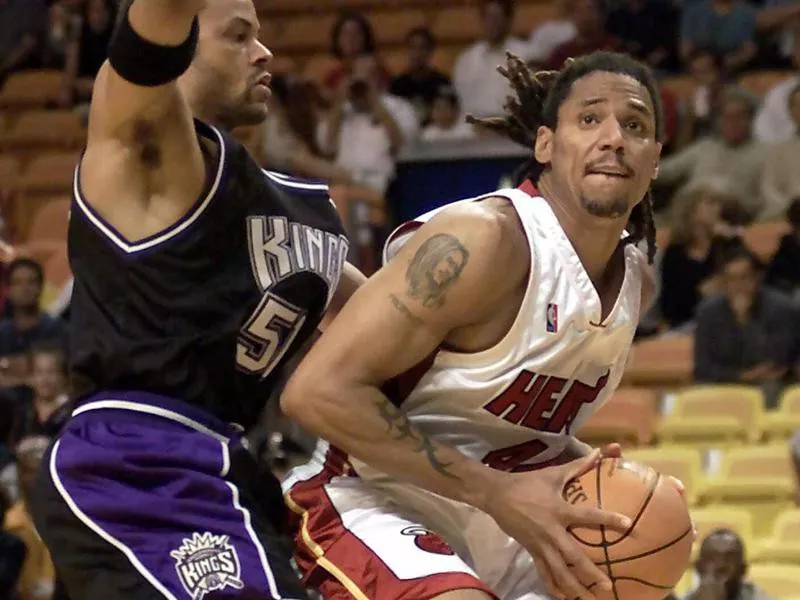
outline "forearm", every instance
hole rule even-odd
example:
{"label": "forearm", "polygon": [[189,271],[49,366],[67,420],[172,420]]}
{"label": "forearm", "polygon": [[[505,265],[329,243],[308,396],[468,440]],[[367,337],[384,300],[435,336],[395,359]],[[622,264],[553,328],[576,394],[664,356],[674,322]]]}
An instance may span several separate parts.
{"label": "forearm", "polygon": [[433,441],[410,422],[406,414],[395,406],[378,388],[366,385],[353,386],[335,391],[335,387],[328,387],[327,397],[311,399],[304,390],[294,390],[291,381],[281,400],[283,410],[311,432],[323,438],[355,458],[388,475],[405,480],[445,497],[481,508],[486,505],[487,496],[497,485],[493,480],[502,477],[501,473],[465,456],[456,450]]}
{"label": "forearm", "polygon": [[390,113],[382,103],[378,100],[376,110],[376,116],[386,129],[389,136],[392,153],[397,154],[404,144],[404,138],[403,133],[395,120]]}

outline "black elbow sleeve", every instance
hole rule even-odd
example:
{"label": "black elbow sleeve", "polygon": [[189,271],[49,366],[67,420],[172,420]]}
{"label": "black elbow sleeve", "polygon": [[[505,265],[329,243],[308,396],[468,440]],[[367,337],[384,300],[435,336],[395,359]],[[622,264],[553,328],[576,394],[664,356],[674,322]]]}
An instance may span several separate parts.
{"label": "black elbow sleeve", "polygon": [[166,84],[176,79],[187,70],[193,59],[198,39],[199,26],[197,16],[193,20],[190,33],[186,40],[178,46],[166,46],[153,43],[141,37],[131,26],[127,12],[120,18],[109,45],[108,54],[109,62],[121,77],[133,84],[146,87],[154,87]]}

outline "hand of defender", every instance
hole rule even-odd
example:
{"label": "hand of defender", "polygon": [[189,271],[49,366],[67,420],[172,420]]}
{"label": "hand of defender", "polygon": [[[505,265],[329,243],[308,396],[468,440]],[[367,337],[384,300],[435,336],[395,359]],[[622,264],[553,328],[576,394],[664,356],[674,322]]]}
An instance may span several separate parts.
{"label": "hand of defender", "polygon": [[591,590],[594,586],[611,590],[611,583],[606,574],[589,559],[566,528],[573,526],[607,527],[625,532],[631,525],[630,519],[623,515],[607,512],[591,506],[574,506],[564,500],[562,494],[567,482],[593,469],[602,454],[596,449],[590,455],[562,465],[521,474],[509,474],[503,488],[494,496],[488,511],[502,529],[529,551],[548,590],[556,599],[596,600]]}

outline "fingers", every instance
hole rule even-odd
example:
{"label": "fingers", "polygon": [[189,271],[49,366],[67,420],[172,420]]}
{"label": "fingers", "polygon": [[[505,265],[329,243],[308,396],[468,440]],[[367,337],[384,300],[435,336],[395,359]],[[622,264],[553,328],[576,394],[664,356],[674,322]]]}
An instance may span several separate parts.
{"label": "fingers", "polygon": [[601,453],[602,457],[607,458],[622,458],[622,448],[620,444],[616,443],[612,443],[607,445],[602,449]]}
{"label": "fingers", "polygon": [[[571,552],[569,557],[557,548],[547,544],[542,551],[542,557],[550,570],[551,574],[559,595],[568,599],[595,600],[594,596],[588,587],[584,586],[580,581],[588,581],[590,585],[596,582],[608,589],[610,582],[596,566],[592,563],[588,557],[579,550]],[[565,539],[560,541],[559,546],[575,543],[567,537],[568,533],[564,532],[558,536]],[[572,568],[567,566],[567,561],[573,564]]]}
{"label": "fingers", "polygon": [[537,573],[548,593],[554,600],[567,600],[563,593],[558,588],[549,565],[539,552],[531,552],[536,568]]}
{"label": "fingers", "polygon": [[685,495],[685,486],[681,480],[675,477],[671,476],[669,476],[669,478],[676,487],[679,492],[683,495]]}
{"label": "fingers", "polygon": [[633,523],[631,519],[625,515],[604,510],[595,507],[585,506],[575,506],[565,503],[564,506],[565,513],[562,522],[567,526],[608,527],[615,530],[624,532],[630,529]]}
{"label": "fingers", "polygon": [[580,477],[593,469],[601,457],[601,452],[599,449],[595,449],[589,454],[573,461],[565,465],[567,475],[565,479],[564,484],[573,479]]}

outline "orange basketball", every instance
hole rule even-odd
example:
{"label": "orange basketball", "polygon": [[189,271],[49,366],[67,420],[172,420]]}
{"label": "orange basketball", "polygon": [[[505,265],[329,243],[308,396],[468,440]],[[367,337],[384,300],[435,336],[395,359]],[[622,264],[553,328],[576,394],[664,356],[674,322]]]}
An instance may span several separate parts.
{"label": "orange basketball", "polygon": [[693,528],[687,504],[673,482],[650,468],[624,459],[602,459],[594,469],[567,484],[563,493],[564,498],[573,505],[588,504],[630,517],[634,523],[628,531],[623,532],[601,528],[574,527],[569,531],[581,543],[586,554],[607,573],[613,584],[613,590],[609,592],[593,590],[598,600],[662,600],[679,581],[689,564],[693,538]]}

